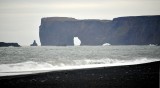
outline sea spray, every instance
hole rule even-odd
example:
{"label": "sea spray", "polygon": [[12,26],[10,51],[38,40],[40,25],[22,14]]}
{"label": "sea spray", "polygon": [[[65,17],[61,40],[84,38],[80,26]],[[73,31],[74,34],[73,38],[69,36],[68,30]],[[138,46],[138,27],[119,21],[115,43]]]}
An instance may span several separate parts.
{"label": "sea spray", "polygon": [[60,63],[55,65],[45,62],[37,62],[29,61],[20,63],[8,64],[1,64],[0,67],[0,76],[10,75],[27,74],[43,72],[48,71],[66,70],[77,69],[94,68],[99,67],[103,67],[116,66],[127,65],[131,65],[145,63],[157,61],[159,61],[159,59],[154,59],[140,58],[142,59],[138,58],[140,59],[130,60],[125,60],[109,59],[93,60],[78,60],[72,61],[76,64],[72,65],[74,64],[68,64]]}

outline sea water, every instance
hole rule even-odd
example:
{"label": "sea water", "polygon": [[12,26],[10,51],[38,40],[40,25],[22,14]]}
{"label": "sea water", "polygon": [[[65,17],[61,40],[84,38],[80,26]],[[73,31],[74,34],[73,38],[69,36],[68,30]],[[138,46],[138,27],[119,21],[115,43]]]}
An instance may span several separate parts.
{"label": "sea water", "polygon": [[160,46],[141,46],[129,45],[127,46],[51,46],[25,47],[1,47],[0,50],[0,75],[2,76],[7,75],[22,74],[23,72],[27,73],[28,72],[33,73],[31,72],[44,71],[48,70],[46,71],[52,70],[52,71],[56,70],[77,69],[90,68],[94,67],[111,66],[128,65],[144,63],[156,61],[160,61]]}

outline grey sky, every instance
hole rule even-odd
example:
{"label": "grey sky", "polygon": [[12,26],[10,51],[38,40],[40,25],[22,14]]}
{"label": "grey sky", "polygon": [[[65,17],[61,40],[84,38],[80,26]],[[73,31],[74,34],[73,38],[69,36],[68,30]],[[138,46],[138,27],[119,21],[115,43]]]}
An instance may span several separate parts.
{"label": "grey sky", "polygon": [[160,15],[160,0],[0,0],[0,41],[9,42],[17,42],[22,45],[28,45],[33,42],[34,39],[38,41],[38,45],[39,43],[39,29],[40,21],[42,17],[60,16],[67,17],[73,17],[79,19],[112,19],[116,17],[125,16],[129,16],[150,15]]}

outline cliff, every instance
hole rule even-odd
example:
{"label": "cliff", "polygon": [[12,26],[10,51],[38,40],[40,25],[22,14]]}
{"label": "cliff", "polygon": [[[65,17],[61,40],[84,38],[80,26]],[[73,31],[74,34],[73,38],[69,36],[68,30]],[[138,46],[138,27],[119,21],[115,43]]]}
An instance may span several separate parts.
{"label": "cliff", "polygon": [[7,47],[11,46],[15,47],[19,47],[21,46],[17,43],[10,43],[0,42],[0,47]]}
{"label": "cliff", "polygon": [[160,30],[160,16],[141,16],[137,17],[122,17],[113,19],[113,20],[110,25],[110,35],[107,37],[110,37],[109,42],[113,44],[132,45],[141,45],[156,44],[160,44],[160,34],[159,36]]}
{"label": "cliff", "polygon": [[141,45],[156,44],[160,44],[160,34],[159,36],[160,30],[160,16],[133,16],[131,17],[122,17],[116,18],[111,21],[112,20],[95,20],[97,19],[89,20],[78,20],[73,18],[61,17],[53,17],[43,18],[41,19],[41,23],[39,31],[40,41],[42,46],[55,45],[53,46],[73,45],[73,39],[74,37],[78,37],[81,41],[81,45],[101,45],[105,43],[109,43],[113,45]]}

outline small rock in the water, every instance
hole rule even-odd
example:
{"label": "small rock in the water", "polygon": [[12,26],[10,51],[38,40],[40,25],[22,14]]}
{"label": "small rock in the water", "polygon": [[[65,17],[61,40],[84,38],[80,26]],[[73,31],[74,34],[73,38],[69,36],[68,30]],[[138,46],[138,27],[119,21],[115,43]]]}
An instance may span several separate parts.
{"label": "small rock in the water", "polygon": [[33,44],[29,45],[32,46],[38,46],[38,45],[35,40],[34,40]]}

